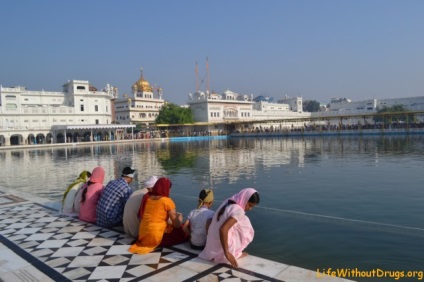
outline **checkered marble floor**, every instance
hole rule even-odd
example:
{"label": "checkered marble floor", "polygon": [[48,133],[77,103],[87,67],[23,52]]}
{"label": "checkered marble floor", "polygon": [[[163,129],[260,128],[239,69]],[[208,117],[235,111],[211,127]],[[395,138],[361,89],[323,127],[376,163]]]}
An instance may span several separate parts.
{"label": "checkered marble floor", "polygon": [[103,228],[62,215],[55,210],[42,204],[27,200],[23,197],[0,192],[0,281],[185,281],[344,281],[340,279],[329,279],[317,278],[314,272],[291,266],[251,256],[240,260],[241,267],[237,269],[225,264],[216,264],[202,260],[197,257],[198,252],[191,250],[187,244],[180,245],[169,248],[160,248],[149,254],[143,255],[132,254],[127,250],[134,240],[118,229],[111,229]]}

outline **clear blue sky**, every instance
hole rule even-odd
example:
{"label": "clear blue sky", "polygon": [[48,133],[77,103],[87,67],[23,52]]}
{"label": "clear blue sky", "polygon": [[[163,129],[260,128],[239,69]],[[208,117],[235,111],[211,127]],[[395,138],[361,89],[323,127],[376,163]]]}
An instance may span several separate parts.
{"label": "clear blue sky", "polygon": [[[70,79],[89,80],[91,84],[100,89],[109,83],[119,88],[120,95],[131,92],[131,85],[139,79],[139,68],[143,67],[145,77],[152,85],[162,86],[165,100],[185,105],[188,94],[195,92],[195,63],[199,64],[199,77],[204,78],[206,74],[205,57],[209,57],[210,88],[219,94],[228,89],[241,94],[265,95],[279,99],[285,95],[328,103],[332,97],[345,97],[353,99],[420,96],[424,94],[424,1],[418,0],[274,0],[156,1],[107,1],[103,0],[77,1],[39,0],[35,1],[3,0],[0,4],[0,83],[4,86],[25,86],[30,90],[61,91],[62,84]],[[200,88],[206,89],[206,82]]]}

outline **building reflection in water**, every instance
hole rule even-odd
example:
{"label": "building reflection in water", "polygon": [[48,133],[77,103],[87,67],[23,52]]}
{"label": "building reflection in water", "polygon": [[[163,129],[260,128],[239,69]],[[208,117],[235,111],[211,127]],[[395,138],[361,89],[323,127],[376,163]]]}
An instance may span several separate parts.
{"label": "building reflection in water", "polygon": [[394,154],[400,151],[409,150],[409,143],[421,136],[393,136],[391,137],[335,137],[313,138],[265,138],[261,139],[251,138],[235,138],[205,141],[177,142],[151,142],[59,148],[41,149],[6,150],[0,151],[0,178],[2,186],[53,199],[60,199],[66,186],[74,180],[82,170],[91,170],[98,165],[104,167],[106,174],[105,183],[120,176],[123,167],[130,166],[137,170],[135,181],[130,185],[135,189],[141,188],[144,180],[151,175],[166,175],[177,178],[187,174],[192,175],[191,182],[182,184],[196,186],[200,188],[236,182],[240,179],[249,179],[271,168],[285,166],[301,168],[307,166],[308,162],[318,162],[323,158],[334,156],[338,158],[348,158],[365,153],[374,155],[374,161],[378,163],[379,151]]}

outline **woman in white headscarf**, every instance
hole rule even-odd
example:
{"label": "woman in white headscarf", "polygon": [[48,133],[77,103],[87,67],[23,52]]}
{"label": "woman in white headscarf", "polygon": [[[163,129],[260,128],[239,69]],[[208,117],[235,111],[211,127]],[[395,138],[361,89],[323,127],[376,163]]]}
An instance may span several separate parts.
{"label": "woman in white headscarf", "polygon": [[247,255],[243,250],[252,242],[254,235],[254,230],[249,219],[244,213],[250,210],[260,202],[259,193],[254,188],[246,188],[224,201],[218,209],[214,216],[209,229],[204,250],[199,255],[199,257],[206,260],[211,260],[217,263],[229,263],[234,267],[238,267],[237,259]]}

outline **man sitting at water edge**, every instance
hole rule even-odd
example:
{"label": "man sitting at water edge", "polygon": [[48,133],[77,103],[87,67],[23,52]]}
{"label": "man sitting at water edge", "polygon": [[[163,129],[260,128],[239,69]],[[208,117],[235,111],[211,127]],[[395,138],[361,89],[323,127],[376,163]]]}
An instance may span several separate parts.
{"label": "man sitting at water edge", "polygon": [[158,179],[156,176],[150,176],[144,183],[144,188],[138,190],[133,192],[128,200],[125,205],[123,217],[123,224],[125,233],[135,238],[138,238],[139,230],[139,226],[140,220],[138,214],[143,196],[147,193],[150,192]]}
{"label": "man sitting at water edge", "polygon": [[130,167],[125,167],[122,172],[121,177],[115,180],[110,181],[105,188],[98,203],[96,213],[97,211],[97,225],[104,227],[111,227],[116,226],[122,224],[123,214],[125,204],[132,193],[133,192],[129,185],[133,180],[135,172],[135,170]]}

